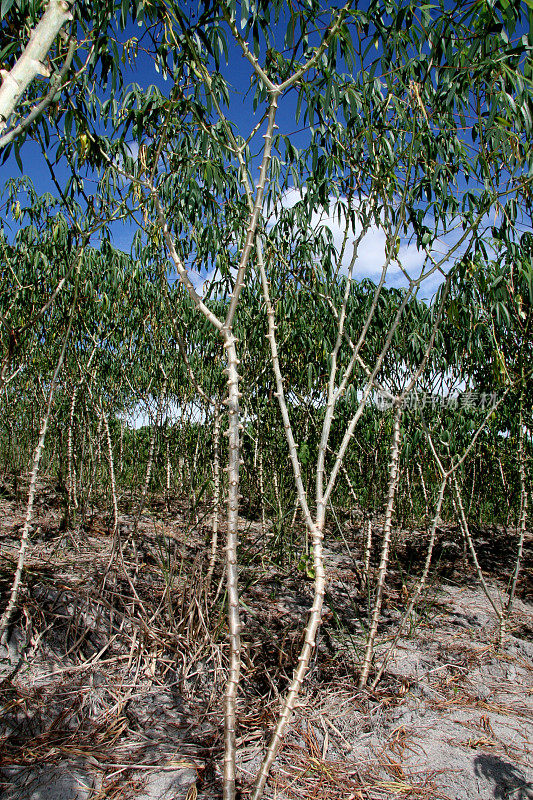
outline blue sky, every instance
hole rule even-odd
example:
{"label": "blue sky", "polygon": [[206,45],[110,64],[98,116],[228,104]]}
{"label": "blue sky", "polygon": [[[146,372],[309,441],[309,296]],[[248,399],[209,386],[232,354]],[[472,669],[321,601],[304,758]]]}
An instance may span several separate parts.
{"label": "blue sky", "polygon": [[[232,86],[229,115],[237,130],[244,135],[254,127],[260,116],[253,111],[253,92],[250,88],[250,66],[237,47],[230,47],[229,64],[222,70]],[[355,277],[378,280],[384,259],[386,234],[383,228],[372,226],[360,246],[360,254],[355,271]],[[38,192],[50,191],[55,194],[55,189],[42,155],[39,145],[28,139],[21,150],[25,173],[31,178]],[[304,147],[308,140],[308,132],[295,119],[295,102],[292,94],[281,101],[277,119],[280,132],[290,136],[296,148]],[[143,87],[153,83],[166,92],[170,87],[170,82],[165,82],[147,57],[140,55],[135,70],[125,67],[125,80],[142,80]],[[399,255],[405,267],[412,276],[416,275],[424,259],[424,254],[418,251],[414,245],[405,240],[401,243]],[[113,243],[121,249],[129,250],[135,229],[132,224],[117,224],[113,226]],[[340,245],[343,233],[342,228],[332,215],[327,213],[313,219],[316,225],[326,225],[332,230],[334,241]],[[4,179],[21,174],[12,155],[3,166]],[[388,278],[389,285],[405,285],[406,281],[399,270],[392,265]],[[142,35],[142,28],[131,24],[119,38],[123,41]],[[435,254],[457,241],[457,235],[451,234],[447,239],[443,239],[436,245]],[[435,276],[429,280],[424,292],[424,296],[431,296],[441,279]],[[298,194],[289,190],[281,199],[282,205],[289,206],[298,200]],[[57,175],[60,183],[66,183],[70,173],[60,164],[57,169]],[[284,32],[281,23],[275,31],[282,36]],[[350,260],[349,248],[344,261]],[[207,276],[203,275],[197,278],[198,283]],[[261,141],[260,132],[256,140]]]}

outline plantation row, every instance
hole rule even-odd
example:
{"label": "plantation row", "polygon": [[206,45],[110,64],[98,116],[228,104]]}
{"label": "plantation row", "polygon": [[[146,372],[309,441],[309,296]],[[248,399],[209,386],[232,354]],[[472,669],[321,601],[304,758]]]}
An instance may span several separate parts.
{"label": "plantation row", "polygon": [[[135,517],[126,545],[135,549],[144,508],[163,494],[169,506],[176,497],[212,522],[204,566],[206,596],[224,553],[227,654],[223,800],[235,800],[237,704],[241,674],[240,526],[244,518],[260,521],[265,559],[300,564],[313,583],[313,598],[293,676],[252,791],[253,800],[261,798],[316,647],[326,591],[325,537],[340,535],[350,518],[360,525],[360,560],[369,601],[358,687],[377,684],[389,658],[376,659],[394,530],[413,522],[424,527],[428,538],[393,646],[431,578],[436,540],[444,521],[454,522],[498,621],[503,647],[520,578],[531,491],[533,256],[531,177],[533,173],[533,20],[529,3],[488,0],[473,5],[400,1],[335,4],[254,0],[184,4],[157,0],[33,3],[8,1],[1,4],[0,149],[7,172],[2,207],[0,313],[0,453],[6,494],[28,492],[17,561],[0,624],[3,636],[17,609],[37,496],[45,476],[54,481],[62,496],[62,529],[79,530],[94,507],[107,503],[114,558],[122,554],[120,515],[126,510]],[[504,581],[508,593],[500,605],[490,595],[470,530],[472,523],[512,525],[517,544]],[[375,524],[380,532],[374,584],[370,586],[369,565]],[[126,577],[133,592],[137,573]]]}
{"label": "plantation row", "polygon": [[[59,484],[65,496],[65,513],[72,522],[78,507],[87,507],[92,491],[98,496],[110,485],[103,416],[109,424],[118,488],[141,489],[150,462],[149,491],[212,499],[215,420],[225,428],[220,345],[211,331],[198,331],[182,292],[175,283],[170,302],[188,328],[187,359],[198,384],[192,383],[174,337],[173,322],[158,295],[156,278],[123,253],[111,248],[84,251],[77,285],[64,288],[52,306],[40,314],[55,286],[68,275],[66,223],[58,213],[43,227],[35,217],[31,227],[22,227],[13,244],[3,243],[14,285],[27,288],[5,298],[1,447],[3,476],[16,487],[18,477],[31,471],[34,447],[47,404],[52,378],[70,326],[62,368],[56,380],[41,471]],[[446,300],[436,342],[416,388],[403,401],[399,486],[396,513],[398,520],[415,520],[428,514],[428,501],[439,485],[439,472],[423,427],[436,432],[438,446],[446,458],[459,459],[480,427],[476,444],[460,468],[462,492],[468,499],[469,518],[474,522],[516,525],[520,510],[520,447],[528,459],[531,445],[531,376],[528,372],[530,312],[531,262],[526,250],[518,267],[509,263],[480,265],[454,283]],[[246,289],[246,314],[234,328],[242,345],[240,370],[243,383],[243,496],[282,531],[297,502],[279,410],[273,402],[274,386],[266,350],[266,320],[259,286]],[[371,517],[382,510],[386,493],[393,398],[401,394],[437,312],[438,302],[415,301],[409,309],[408,336],[399,331],[393,341],[376,390],[369,401],[345,460],[344,473],[332,497],[333,505]],[[290,297],[285,286],[279,335],[284,344],[280,356],[291,389],[290,410],[307,492],[312,495],[313,471],[325,409],[325,391],[335,330],[333,315],[318,290],[297,288]],[[384,288],[363,352],[368,363],[373,363],[404,293]],[[338,407],[331,435],[332,452],[357,407],[366,376],[360,365]],[[376,287],[370,281],[352,285],[347,310],[350,321],[364,318]],[[33,263],[54,265],[45,275],[27,261],[27,241],[38,241],[32,250]],[[444,500],[447,518],[455,516],[450,494]],[[470,325],[474,301],[480,305],[475,327]],[[222,447],[219,458],[224,466],[227,457]],[[33,197],[31,215],[39,204]]]}

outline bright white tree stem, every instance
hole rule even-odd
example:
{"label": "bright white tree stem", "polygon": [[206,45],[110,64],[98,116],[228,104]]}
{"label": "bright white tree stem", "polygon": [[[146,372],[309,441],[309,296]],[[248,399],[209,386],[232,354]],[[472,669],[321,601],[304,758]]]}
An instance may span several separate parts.
{"label": "bright white tree stem", "polygon": [[276,384],[276,395],[282,415],[300,506],[312,539],[313,549],[313,563],[315,575],[314,588],[314,600],[305,632],[304,642],[293,678],[275,729],[254,785],[251,800],[258,800],[262,797],[271,768],[279,749],[287,726],[291,717],[306,674],[310,658],[315,647],[317,633],[321,623],[323,602],[325,591],[325,575],[323,563],[323,525],[325,508],[322,503],[317,510],[317,523],[313,520],[308,505],[299,462],[297,448],[290,422],[279,362],[275,332],[276,328],[261,244],[258,239],[257,244],[257,255],[268,319],[268,335]]}
{"label": "bright white tree stem", "polygon": [[262,795],[273,763],[276,757],[286,729],[291,717],[307,671],[308,665],[316,644],[316,636],[321,622],[323,602],[325,591],[325,574],[323,564],[323,553],[322,549],[323,533],[316,524],[312,531],[313,555],[313,563],[315,571],[315,587],[314,600],[309,619],[305,632],[304,644],[298,659],[298,666],[295,671],[292,682],[267,751],[256,780],[252,795],[251,800],[259,800]]}
{"label": "bright white tree stem", "polygon": [[270,98],[267,130],[264,136],[265,142],[254,202],[245,173],[243,175],[250,212],[246,233],[246,240],[240,260],[232,298],[225,322],[221,321],[209,308],[196,291],[189,276],[187,268],[180,258],[159,197],[155,187],[151,187],[154,203],[167,248],[181,281],[195,306],[214,327],[222,338],[226,354],[228,395],[225,401],[228,407],[229,422],[227,433],[229,439],[226,561],[226,572],[228,599],[228,621],[230,652],[230,665],[225,697],[225,742],[223,788],[223,800],[235,800],[236,710],[236,701],[240,671],[240,625],[237,560],[238,528],[240,442],[239,376],[236,343],[231,327],[245,276],[263,206],[263,197],[268,175],[277,106],[278,95],[275,91]]}
{"label": "bright white tree stem", "polygon": [[260,494],[261,520],[261,526],[263,541],[266,535],[267,527],[266,520],[264,496],[264,485],[263,462],[262,446],[259,450],[258,461],[259,488]]}
{"label": "bright white tree stem", "polygon": [[247,229],[245,244],[241,254],[235,285],[226,317],[225,326],[231,328],[239,300],[240,293],[244,284],[245,273],[254,244],[258,225],[263,209],[263,198],[269,169],[274,131],[277,126],[275,122],[278,104],[278,92],[272,92],[270,98],[267,129],[263,137],[265,141],[261,166],[254,202]]}
{"label": "bright white tree stem", "polygon": [[70,517],[72,510],[78,507],[76,492],[76,479],[73,455],[73,439],[75,412],[77,400],[79,394],[86,380],[99,344],[95,342],[93,349],[91,353],[85,369],[81,368],[82,373],[80,378],[73,391],[70,409],[69,418],[67,453],[68,464],[67,473],[68,518],[70,523]]}
{"label": "bright white tree stem", "polygon": [[64,0],[50,0],[43,16],[32,32],[29,42],[24,51],[12,69],[1,73],[3,80],[0,90],[0,132],[5,129],[8,119],[15,109],[19,100],[33,79],[39,74],[48,77],[49,71],[44,63],[52,45],[64,24],[72,19],[70,4]]}
{"label": "bright white tree stem", "polygon": [[228,331],[225,336],[224,346],[226,354],[227,367],[225,371],[227,375],[228,396],[224,402],[227,406],[229,422],[226,434],[228,438],[228,468],[227,525],[226,556],[226,573],[228,604],[228,621],[230,652],[230,659],[228,679],[226,684],[224,725],[225,733],[223,800],[235,800],[236,714],[236,701],[240,676],[241,654],[241,627],[239,605],[237,558],[238,532],[239,484],[240,450],[240,402],[238,364],[235,336]]}
{"label": "bright white tree stem", "polygon": [[[324,503],[327,504],[334,487],[346,450],[353,436],[355,428],[359,420],[362,415],[371,392],[374,386],[374,382],[382,366],[400,322],[401,317],[404,311],[412,294],[412,287],[405,294],[390,327],[383,347],[368,378],[367,386],[364,391],[358,407],[346,429],[340,446],[338,450],[336,460],[329,476],[328,483],[324,495]],[[341,391],[346,379],[347,370],[344,378],[339,388]]]}
{"label": "bright white tree stem", "polygon": [[120,421],[120,429],[119,452],[119,473],[122,474],[124,465],[123,458],[124,453],[123,449],[124,427],[125,422],[122,418]]}
{"label": "bright white tree stem", "polygon": [[47,93],[17,125],[6,132],[0,139],[0,150],[4,148],[25,131],[39,118],[48,106],[52,103],[58,92],[58,88],[62,85],[67,74],[71,66],[78,44],[75,39],[71,39],[67,55],[60,71],[54,76],[50,82],[50,87]]}
{"label": "bright white tree stem", "polygon": [[113,510],[113,534],[114,540],[117,535],[119,527],[119,517],[118,504],[114,466],[114,460],[113,451],[108,419],[103,407],[101,407],[101,417],[103,424],[106,438],[109,469]]}
{"label": "bright white tree stem", "polygon": [[214,448],[213,465],[213,511],[210,558],[206,577],[205,588],[206,594],[209,590],[216,561],[218,542],[219,517],[220,505],[220,456],[219,447],[220,441],[221,415],[218,406],[215,411],[213,430],[213,444]]}
{"label": "bright white tree stem", "polygon": [[133,532],[133,536],[137,535],[139,523],[145,506],[149,488],[153,465],[158,425],[160,424],[162,406],[166,396],[167,384],[167,379],[165,379],[163,385],[158,401],[156,417],[152,424],[149,447],[149,451],[144,481],[140,499],[135,518]]}
{"label": "bright white tree stem", "polygon": [[371,689],[374,690],[379,682],[383,673],[402,634],[406,624],[410,617],[417,601],[425,587],[429,573],[435,540],[446,487],[448,479],[448,474],[442,480],[438,498],[437,505],[433,520],[423,572],[415,589],[411,596],[408,606],[399,624],[393,640],[371,685]]}
{"label": "bright white tree stem", "polygon": [[518,453],[521,495],[519,522],[519,541],[517,555],[510,589],[507,602],[505,608],[504,618],[501,623],[501,629],[500,644],[502,645],[505,637],[506,629],[506,623],[510,615],[516,591],[521,566],[526,529],[528,510],[528,495],[526,477],[525,452],[524,447],[524,428],[523,421],[522,408],[521,406],[519,424],[520,424]]}
{"label": "bright white tree stem", "polygon": [[[335,345],[331,354],[331,365],[328,383],[328,390],[326,410],[318,452],[316,475],[316,500],[323,503],[325,462],[331,428],[334,419],[335,407],[339,394],[335,387],[337,374],[337,361],[340,349],[342,344],[347,305],[352,285],[352,277],[355,260],[353,256],[349,267],[341,309],[337,316],[337,335]],[[356,252],[354,248],[354,257]]]}
{"label": "bright white tree stem", "polygon": [[75,486],[75,469],[73,461],[73,443],[74,421],[77,396],[80,389],[80,383],[78,383],[73,390],[69,416],[68,436],[67,447],[67,475],[68,519],[70,525],[70,519],[73,509],[77,508],[77,500]]}
{"label": "bright white tree stem", "polygon": [[363,578],[364,586],[368,588],[370,581],[370,563],[372,543],[372,522],[369,518],[367,525],[367,533],[365,543],[363,565]]}
{"label": "bright white tree stem", "polygon": [[456,476],[456,471],[453,474],[453,485],[460,526],[467,543],[477,575],[486,596],[494,610],[501,625],[504,616],[503,611],[497,606],[491,595],[481,567],[467,521],[459,485]]}
{"label": "bright white tree stem", "polygon": [[400,432],[400,424],[403,410],[399,404],[395,409],[391,445],[391,455],[388,498],[383,527],[383,536],[381,558],[378,572],[376,593],[371,625],[366,646],[364,661],[359,682],[359,688],[363,688],[366,684],[370,670],[383,599],[383,594],[388,565],[388,560],[392,528],[392,518],[395,496],[399,478]]}
{"label": "bright white tree stem", "polygon": [[101,415],[98,413],[98,420],[96,436],[96,453],[95,450],[93,440],[89,432],[89,449],[90,453],[89,458],[91,473],[88,487],[84,504],[85,509],[88,508],[94,487],[98,488],[98,471],[101,460],[101,436],[102,424]]}
{"label": "bright white tree stem", "polygon": [[33,511],[37,481],[42,454],[44,447],[51,410],[58,376],[63,364],[71,328],[73,315],[71,315],[60,354],[50,385],[45,412],[42,419],[38,442],[34,452],[33,465],[30,477],[30,484],[25,519],[22,531],[17,565],[7,606],[0,620],[0,642],[2,640],[17,602],[22,576],[25,558],[29,543],[30,527],[33,516]]}
{"label": "bright white tree stem", "polygon": [[420,462],[417,462],[417,468],[419,473],[425,504],[425,514],[427,519],[429,512],[428,501],[428,497],[423,472]]}

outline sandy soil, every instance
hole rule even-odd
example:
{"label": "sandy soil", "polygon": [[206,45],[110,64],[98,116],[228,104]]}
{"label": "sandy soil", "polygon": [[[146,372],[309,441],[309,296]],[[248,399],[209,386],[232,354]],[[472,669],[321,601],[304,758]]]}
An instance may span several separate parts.
{"label": "sandy soil", "polygon": [[[136,559],[128,548],[110,564],[109,520],[96,508],[82,527],[60,533],[60,503],[52,489],[41,487],[20,610],[0,651],[0,796],[6,800],[93,800],[114,799],[171,800],[219,797],[222,733],[221,696],[227,660],[221,594],[215,604],[200,592],[205,537],[209,534],[208,517],[191,518],[183,508],[156,505],[142,518]],[[338,798],[344,800],[385,800],[389,798],[447,798],[453,800],[520,800],[533,799],[533,609],[531,590],[531,540],[528,536],[523,575],[505,649],[496,649],[498,627],[494,612],[473,575],[456,529],[442,527],[432,583],[375,692],[356,689],[368,606],[360,575],[361,530],[346,524],[344,542],[329,538],[327,549],[328,579],[325,620],[306,686],[266,794],[272,798]],[[241,564],[244,640],[238,759],[240,788],[244,796],[258,766],[298,652],[313,585],[292,559],[282,567],[260,561],[262,538],[259,524],[243,520]],[[416,529],[396,532],[391,574],[383,613],[378,661],[395,631],[424,553],[425,535]],[[511,531],[473,531],[493,596],[502,598],[516,543]],[[0,588],[4,603],[10,586],[24,504],[5,490],[0,498]],[[121,515],[121,539],[127,541],[134,518]]]}

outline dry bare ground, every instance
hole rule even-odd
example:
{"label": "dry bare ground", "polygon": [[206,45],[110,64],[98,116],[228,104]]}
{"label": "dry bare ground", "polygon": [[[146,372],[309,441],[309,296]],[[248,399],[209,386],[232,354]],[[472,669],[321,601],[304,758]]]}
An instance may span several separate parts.
{"label": "dry bare ground", "polygon": [[[156,502],[142,518],[136,548],[127,539],[133,528],[133,512],[120,516],[121,548],[109,535],[110,519],[97,507],[73,531],[61,532],[60,498],[52,488],[42,484],[19,611],[0,654],[0,699],[1,705],[0,796],[6,800],[172,800],[218,797],[222,738],[221,695],[226,667],[223,588],[215,580],[208,600],[203,593],[205,539],[209,537],[209,516]],[[364,644],[367,602],[360,575],[361,529],[346,521],[343,540],[328,539],[328,576],[325,619],[307,685],[266,793],[273,799],[326,798],[348,800],[385,800],[389,798],[448,798],[452,800],[525,800],[533,797],[533,628],[531,535],[508,641],[502,653],[497,651],[497,622],[471,571],[457,529],[443,527],[430,588],[376,691],[357,691],[357,673]],[[263,560],[260,524],[242,519],[241,576],[244,640],[239,751],[240,788],[244,797],[257,767],[298,653],[301,632],[311,600],[311,583],[298,567],[299,553],[282,566]],[[394,563],[381,622],[381,654],[393,635],[424,554],[425,532],[410,530],[396,532]],[[24,503],[4,486],[0,500],[0,590],[5,604],[15,562]],[[475,530],[480,557],[494,593],[503,593],[516,544],[512,530]]]}

